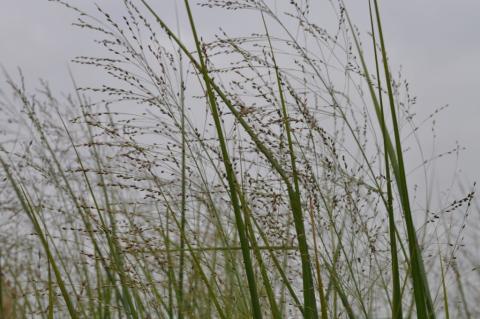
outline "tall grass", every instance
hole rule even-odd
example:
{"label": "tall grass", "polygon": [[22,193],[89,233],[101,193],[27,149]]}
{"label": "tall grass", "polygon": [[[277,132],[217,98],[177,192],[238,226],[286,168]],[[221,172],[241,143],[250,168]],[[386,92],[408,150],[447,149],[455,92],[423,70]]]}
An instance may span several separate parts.
{"label": "tall grass", "polygon": [[[374,0],[365,6],[370,18],[369,42],[364,42],[343,2],[329,4],[336,24],[322,26],[317,4],[306,1],[281,4],[280,12],[268,1],[203,1],[199,7],[186,0],[177,22],[191,30],[183,35],[169,24],[168,14],[151,1],[125,1],[119,18],[98,6],[92,13],[63,1],[55,1],[80,14],[75,25],[92,33],[105,52],[105,57],[78,56],[73,62],[94,69],[105,82],[99,86],[81,86],[71,76],[73,94],[59,100],[45,83],[33,94],[26,87],[22,73],[17,81],[6,75],[8,90],[2,90],[1,111],[6,120],[0,152],[1,182],[2,227],[12,235],[1,238],[0,261],[0,313],[15,312],[15,318],[334,318],[399,318],[474,317],[478,312],[463,283],[465,265],[457,260],[464,246],[467,220],[475,191],[465,190],[453,202],[423,209],[417,190],[409,180],[408,157],[413,151],[410,136],[417,137],[422,128],[412,114],[416,99],[410,96],[408,83],[394,78],[388,55],[388,35],[383,32],[380,5]],[[255,34],[233,37],[222,29],[211,40],[202,34],[202,24],[197,18],[201,8],[214,14],[246,14],[260,26]],[[418,149],[425,173],[429,162]],[[428,179],[422,192],[430,193]]]}

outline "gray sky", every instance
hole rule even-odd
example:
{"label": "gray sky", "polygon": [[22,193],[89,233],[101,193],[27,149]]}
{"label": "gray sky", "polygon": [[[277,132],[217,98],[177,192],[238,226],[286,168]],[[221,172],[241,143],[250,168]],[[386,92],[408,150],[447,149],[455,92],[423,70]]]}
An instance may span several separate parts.
{"label": "gray sky", "polygon": [[[416,113],[425,115],[431,113],[435,108],[447,104],[452,106],[437,117],[438,152],[446,151],[454,147],[456,140],[468,148],[463,154],[459,165],[468,181],[480,180],[480,144],[478,140],[480,136],[480,104],[479,100],[480,88],[480,60],[480,0],[402,0],[402,1],[381,1],[384,27],[393,70],[398,70],[402,65],[403,74],[410,82],[412,93],[418,97]],[[19,65],[29,79],[43,78],[48,80],[56,90],[71,92],[71,87],[66,66],[69,60],[76,55],[90,55],[98,50],[92,42],[90,35],[71,26],[75,14],[46,0],[0,0],[0,64],[12,73]],[[229,22],[227,17],[216,15],[213,20],[210,11],[197,9],[199,25],[211,31]],[[364,33],[367,14],[365,1],[351,0],[346,2],[354,19]],[[160,15],[169,17],[174,24],[174,0],[156,0],[161,2]],[[98,76],[90,69],[74,66],[76,76],[82,84]],[[438,164],[450,172],[453,168],[453,161]],[[101,0],[95,2],[112,7],[115,1]],[[242,30],[249,25],[243,24]],[[451,177],[446,175],[445,182]]]}

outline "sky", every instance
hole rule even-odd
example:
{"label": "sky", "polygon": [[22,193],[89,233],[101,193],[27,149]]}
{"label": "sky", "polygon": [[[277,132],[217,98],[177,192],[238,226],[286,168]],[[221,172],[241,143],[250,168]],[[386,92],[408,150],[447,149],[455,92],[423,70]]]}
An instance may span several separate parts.
{"label": "sky", "polygon": [[[479,100],[480,88],[480,0],[403,0],[399,1],[380,1],[385,34],[392,68],[395,72],[400,69],[409,82],[413,94],[417,96],[416,113],[425,116],[441,106],[449,104],[449,108],[437,116],[437,152],[447,151],[454,147],[457,141],[467,149],[462,153],[458,166],[466,183],[480,180],[480,142],[480,104]],[[46,0],[0,0],[0,64],[12,74],[18,66],[30,80],[40,78],[48,80],[55,90],[67,92],[72,90],[67,67],[72,58],[79,55],[93,55],[99,48],[93,43],[90,34],[81,31],[71,25],[76,15],[60,6]],[[232,25],[227,15],[216,14],[210,10],[195,8],[199,24],[205,32],[214,32],[220,26],[228,26],[232,31],[239,27],[243,32],[250,24]],[[361,32],[366,32],[368,14],[366,1],[351,0],[346,2],[354,21],[359,27]],[[175,0],[157,0],[160,14],[175,24]],[[72,66],[76,77],[81,84],[94,81],[98,75],[87,68]],[[452,161],[439,164],[440,170],[450,172],[455,168]],[[115,11],[119,9],[112,0],[95,1]],[[440,177],[446,184],[451,176],[445,175]],[[89,0],[75,0],[71,2],[95,3]],[[181,6],[182,1],[178,1],[176,5]]]}

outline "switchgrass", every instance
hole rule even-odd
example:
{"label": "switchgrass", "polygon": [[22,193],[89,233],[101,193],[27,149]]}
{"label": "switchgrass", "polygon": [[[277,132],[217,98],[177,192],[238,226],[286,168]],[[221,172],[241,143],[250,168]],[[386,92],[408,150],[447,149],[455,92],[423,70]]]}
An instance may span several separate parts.
{"label": "switchgrass", "polygon": [[[268,1],[205,1],[199,5],[215,14],[231,9],[235,15],[246,11],[259,25],[257,33],[233,38],[223,29],[209,41],[205,39],[196,18],[199,8],[186,0],[182,3],[186,20],[177,23],[188,26],[191,33],[180,35],[152,1],[124,1],[122,16],[117,17],[98,6],[92,13],[63,1],[55,1],[79,13],[76,25],[94,34],[106,57],[77,57],[73,61],[109,76],[101,86],[78,86],[73,75],[71,79],[74,94],[58,100],[45,82],[34,95],[27,90],[21,73],[18,81],[6,76],[9,91],[3,90],[1,111],[7,119],[0,154],[3,182],[2,207],[7,212],[2,226],[13,234],[2,239],[0,313],[13,310],[15,317],[64,318],[429,318],[459,316],[474,317],[478,312],[467,295],[456,258],[465,240],[465,227],[474,195],[473,190],[436,210],[418,200],[417,187],[410,186],[407,157],[413,152],[408,137],[419,135],[408,84],[393,77],[378,2],[368,2],[371,44],[365,48],[343,2],[329,2],[336,25],[322,27],[317,18],[318,5],[307,1],[286,3],[282,15]],[[426,173],[429,160],[420,159]],[[448,284],[454,275],[459,285]]]}

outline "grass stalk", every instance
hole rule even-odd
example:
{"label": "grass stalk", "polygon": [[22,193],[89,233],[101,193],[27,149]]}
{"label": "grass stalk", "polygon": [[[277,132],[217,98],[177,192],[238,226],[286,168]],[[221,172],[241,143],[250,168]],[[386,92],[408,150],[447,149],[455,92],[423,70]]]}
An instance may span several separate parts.
{"label": "grass stalk", "polygon": [[403,318],[402,303],[402,297],[400,289],[400,281],[399,264],[397,251],[396,234],[396,229],[393,204],[393,194],[391,184],[391,180],[389,158],[389,154],[387,150],[387,141],[385,137],[387,136],[383,98],[379,64],[378,60],[376,42],[376,34],[374,26],[374,22],[371,5],[371,1],[369,1],[369,9],[372,39],[372,46],[374,50],[374,54],[378,91],[378,96],[381,112],[381,124],[383,140],[385,173],[387,189],[387,202],[386,208],[388,213],[390,246],[393,285],[392,288],[393,293],[392,300],[392,318],[397,319]]}
{"label": "grass stalk", "polygon": [[201,68],[198,70],[202,75],[205,82],[207,96],[218,137],[228,182],[231,200],[235,216],[236,225],[241,245],[247,279],[249,286],[253,316],[258,319],[262,318],[262,313],[260,305],[253,267],[248,246],[249,246],[244,223],[242,219],[240,206],[238,201],[236,189],[238,186],[233,168],[229,157],[222,126],[219,114],[214,91],[213,91],[209,81],[208,71],[204,55],[193,18],[190,6],[188,0],[185,0],[185,7],[186,7],[191,28],[198,54]]}
{"label": "grass stalk", "polygon": [[305,318],[318,318],[313,277],[304,223],[304,218],[302,208],[298,173],[296,167],[296,160],[295,151],[293,147],[292,132],[290,125],[285,98],[283,91],[279,69],[277,64],[266,22],[263,13],[262,18],[270,50],[272,61],[274,66],[276,79],[280,101],[280,108],[282,113],[284,126],[286,132],[288,147],[288,152],[290,156],[290,163],[292,171],[294,190],[289,191],[290,202],[297,234],[302,263],[303,288],[304,292],[304,312]]}

